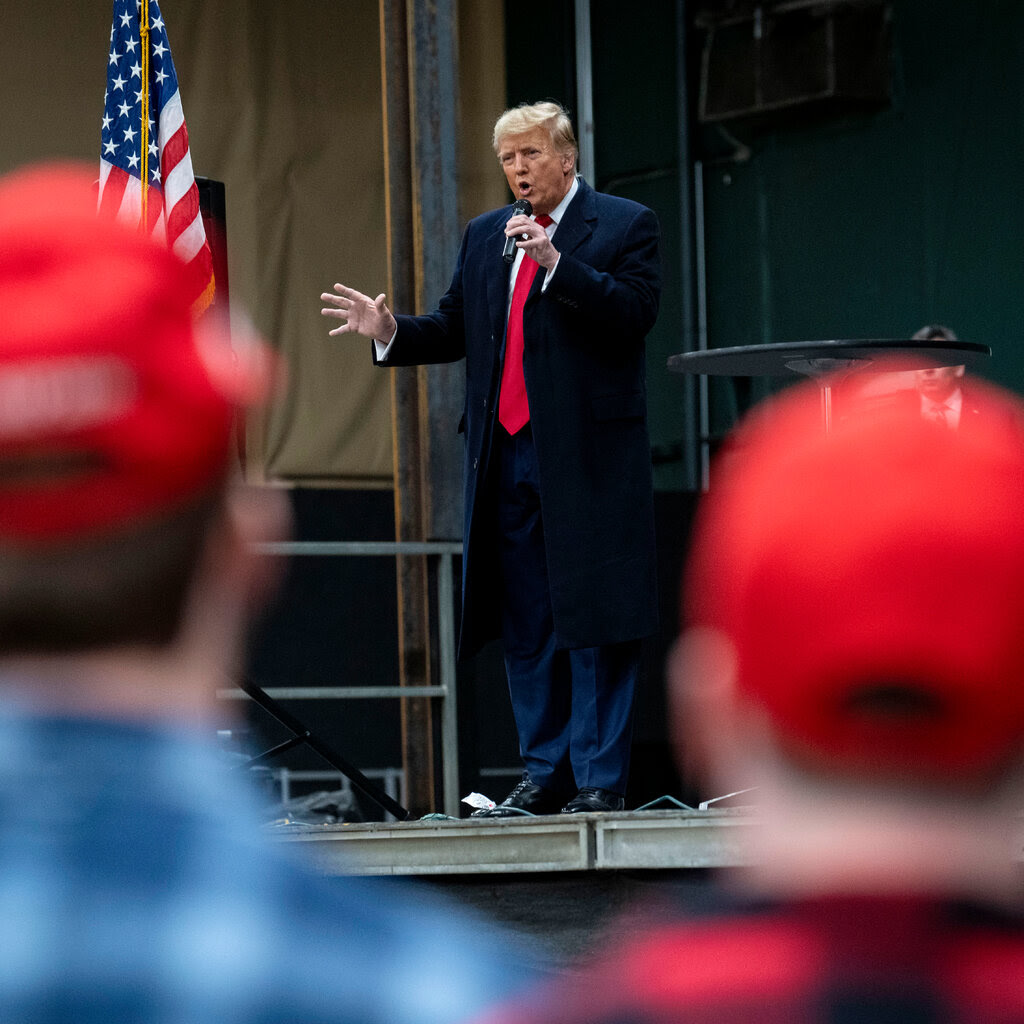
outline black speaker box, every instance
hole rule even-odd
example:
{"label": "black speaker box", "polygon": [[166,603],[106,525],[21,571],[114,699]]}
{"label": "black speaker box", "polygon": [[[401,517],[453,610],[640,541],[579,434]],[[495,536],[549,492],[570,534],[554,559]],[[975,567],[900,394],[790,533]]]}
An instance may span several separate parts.
{"label": "black speaker box", "polygon": [[705,123],[736,121],[778,122],[885,107],[891,98],[891,4],[875,0],[800,0],[796,2],[758,5],[739,14],[705,17],[698,118]]}

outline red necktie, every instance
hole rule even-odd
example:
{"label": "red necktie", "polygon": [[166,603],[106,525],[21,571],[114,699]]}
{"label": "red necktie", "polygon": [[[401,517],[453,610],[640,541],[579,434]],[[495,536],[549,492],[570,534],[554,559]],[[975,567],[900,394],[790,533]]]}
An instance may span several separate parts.
{"label": "red necktie", "polygon": [[[509,434],[516,434],[530,419],[523,369],[524,335],[523,322],[523,311],[526,299],[539,265],[531,256],[525,254],[517,274],[510,306],[503,371],[499,397],[499,421]],[[547,214],[535,217],[536,223],[544,227],[553,222]]]}

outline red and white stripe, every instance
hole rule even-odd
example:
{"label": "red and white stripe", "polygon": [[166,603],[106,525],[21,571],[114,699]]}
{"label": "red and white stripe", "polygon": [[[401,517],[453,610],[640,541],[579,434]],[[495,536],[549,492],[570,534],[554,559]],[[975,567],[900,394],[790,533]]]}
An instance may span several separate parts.
{"label": "red and white stripe", "polygon": [[[198,187],[195,182],[180,94],[177,90],[164,105],[159,114],[157,137],[162,190],[152,187],[147,192],[147,229],[155,239],[168,242],[173,252],[189,267],[194,283],[196,311],[200,312],[209,305],[213,294],[213,273],[212,258],[200,210]],[[101,157],[99,188],[100,210],[112,212],[125,223],[139,224],[142,210],[141,181]]]}

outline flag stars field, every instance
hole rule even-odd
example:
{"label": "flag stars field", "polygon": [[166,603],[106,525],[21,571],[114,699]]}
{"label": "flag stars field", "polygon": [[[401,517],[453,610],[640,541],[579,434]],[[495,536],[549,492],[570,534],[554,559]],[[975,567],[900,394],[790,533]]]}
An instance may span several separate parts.
{"label": "flag stars field", "polygon": [[[100,205],[166,241],[194,273],[197,312],[209,305],[213,294],[212,260],[199,207],[199,195],[194,175],[177,76],[157,0],[114,0],[106,89],[101,127]],[[125,88],[131,82],[140,86],[131,102]],[[149,33],[140,32],[140,18],[148,17]]]}

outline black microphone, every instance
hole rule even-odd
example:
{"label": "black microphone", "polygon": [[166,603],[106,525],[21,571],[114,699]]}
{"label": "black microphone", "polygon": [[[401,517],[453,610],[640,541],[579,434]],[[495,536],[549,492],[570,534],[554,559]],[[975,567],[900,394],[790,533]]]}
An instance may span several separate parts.
{"label": "black microphone", "polygon": [[[503,254],[504,261],[509,264],[515,261],[517,251],[516,246],[517,236],[506,237],[504,245]],[[532,205],[527,199],[517,199],[513,205],[513,215],[518,214],[531,215],[533,210]],[[524,235],[520,238],[524,239],[528,236]]]}

